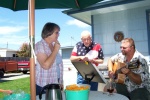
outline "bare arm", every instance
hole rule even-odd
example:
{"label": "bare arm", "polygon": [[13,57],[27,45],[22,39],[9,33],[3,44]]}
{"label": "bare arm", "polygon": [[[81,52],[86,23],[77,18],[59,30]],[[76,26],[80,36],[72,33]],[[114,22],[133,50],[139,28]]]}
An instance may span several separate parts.
{"label": "bare arm", "polygon": [[13,92],[10,90],[6,90],[0,89],[0,92],[7,93],[7,94],[11,94]]}
{"label": "bare arm", "polygon": [[81,60],[80,57],[81,56],[71,56],[70,59],[72,62]]}
{"label": "bare arm", "polygon": [[91,62],[99,64],[102,64],[103,62],[103,60],[101,59],[94,59],[89,62]]}
{"label": "bare arm", "polygon": [[47,69],[49,69],[52,65],[54,63],[55,59],[60,47],[60,44],[59,43],[55,43],[54,46],[54,50],[53,48],[52,52],[48,57],[46,54],[42,53],[38,53],[37,55],[37,59],[42,67],[42,68]]}
{"label": "bare arm", "polygon": [[88,58],[89,57],[83,56],[71,56],[70,59],[72,62],[77,61],[81,61],[79,60],[85,61],[89,61]]}
{"label": "bare arm", "polygon": [[133,72],[126,68],[123,68],[121,69],[122,73],[126,74],[129,78],[131,80],[135,83],[139,85],[142,83],[141,76],[140,75]]}
{"label": "bare arm", "polygon": [[88,57],[84,56],[71,56],[70,59],[72,62],[76,61],[80,61],[80,60],[84,61],[88,61],[94,63],[102,64],[103,62],[103,60],[101,59],[95,59],[89,60]]}

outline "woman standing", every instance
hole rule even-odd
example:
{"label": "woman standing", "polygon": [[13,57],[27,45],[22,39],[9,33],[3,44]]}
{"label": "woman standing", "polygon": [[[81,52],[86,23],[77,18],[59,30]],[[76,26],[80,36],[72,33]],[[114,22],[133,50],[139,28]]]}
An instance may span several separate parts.
{"label": "woman standing", "polygon": [[[36,43],[35,48],[35,53],[37,58],[36,69],[36,95],[40,95],[39,94],[42,88],[43,87],[48,84],[57,83],[58,83],[57,67],[56,62],[56,57],[58,53],[60,48],[60,44],[58,40],[60,28],[57,24],[48,22],[48,23],[45,24],[42,31],[41,35],[42,39],[40,41]],[[61,83],[62,85],[62,82]]]}

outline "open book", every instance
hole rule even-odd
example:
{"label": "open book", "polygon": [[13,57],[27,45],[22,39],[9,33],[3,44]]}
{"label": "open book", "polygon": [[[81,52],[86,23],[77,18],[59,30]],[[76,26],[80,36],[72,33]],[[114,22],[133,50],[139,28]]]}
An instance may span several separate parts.
{"label": "open book", "polygon": [[106,83],[106,79],[104,78],[102,73],[97,69],[99,68],[95,68],[97,67],[92,64],[93,63],[87,62],[80,61],[76,62],[72,62],[72,63],[74,66],[82,76],[84,79],[90,82],[91,81],[95,82]]}

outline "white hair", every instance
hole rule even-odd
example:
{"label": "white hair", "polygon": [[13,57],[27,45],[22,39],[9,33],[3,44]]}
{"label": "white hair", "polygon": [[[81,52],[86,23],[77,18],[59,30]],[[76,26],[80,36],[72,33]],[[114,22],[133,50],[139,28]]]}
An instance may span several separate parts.
{"label": "white hair", "polygon": [[89,31],[85,30],[86,31],[81,32],[81,38],[85,36],[90,36],[91,38],[91,33]]}

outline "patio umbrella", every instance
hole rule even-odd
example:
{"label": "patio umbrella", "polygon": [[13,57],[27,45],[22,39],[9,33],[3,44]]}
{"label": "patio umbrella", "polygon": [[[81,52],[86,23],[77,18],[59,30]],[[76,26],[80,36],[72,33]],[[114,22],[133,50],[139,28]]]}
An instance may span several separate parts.
{"label": "patio umbrella", "polygon": [[[63,9],[68,8],[66,9],[71,8],[84,8],[88,6],[98,2],[103,0],[35,0],[35,9],[39,9],[52,8],[65,8]],[[14,11],[23,10],[27,10],[28,8],[28,1],[30,0],[0,0],[0,6],[3,7],[8,8]]]}
{"label": "patio umbrella", "polygon": [[101,1],[103,0],[0,0],[0,7],[2,7],[10,9],[14,11],[24,10],[28,10],[29,7],[29,28],[30,42],[32,50],[31,50],[30,67],[30,86],[31,96],[31,100],[36,100],[35,89],[35,67],[34,54],[33,50],[34,52],[34,46],[35,38],[34,40],[35,34],[34,36],[35,30],[35,11],[33,10],[38,9],[54,8],[58,8],[62,9],[61,8],[65,9],[68,8],[72,8],[81,9],[96,3]]}

